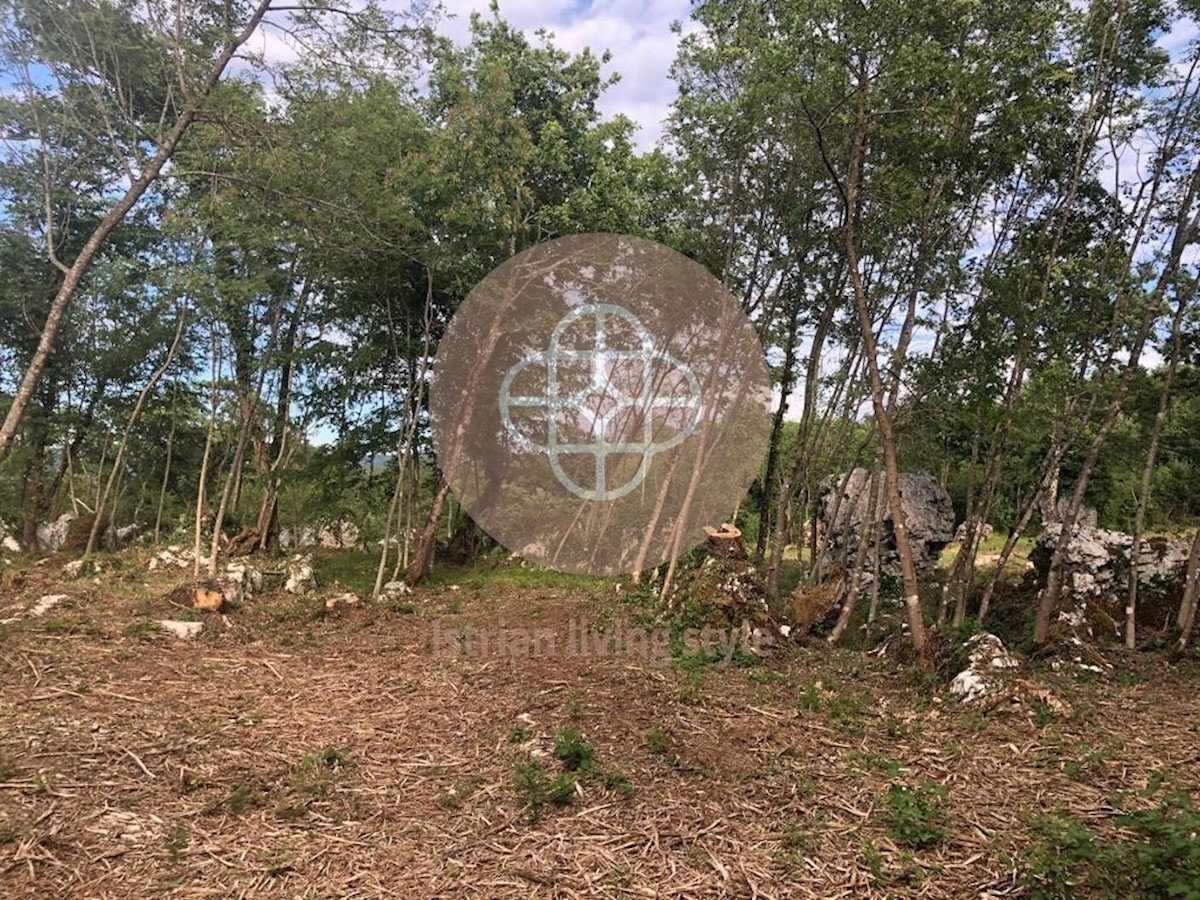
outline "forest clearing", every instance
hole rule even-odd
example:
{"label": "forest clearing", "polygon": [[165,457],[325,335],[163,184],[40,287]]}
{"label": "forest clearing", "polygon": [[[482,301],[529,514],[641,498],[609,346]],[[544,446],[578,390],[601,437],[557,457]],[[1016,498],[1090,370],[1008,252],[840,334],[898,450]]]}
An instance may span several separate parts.
{"label": "forest clearing", "polygon": [[[1075,896],[1067,886],[1082,878],[1100,896],[1116,896],[1156,866],[1134,860],[1138,841],[1164,842],[1161,865],[1195,822],[1163,799],[1200,790],[1198,660],[1124,659],[1117,673],[1055,672],[1043,664],[1023,665],[1019,674],[1049,692],[995,705],[962,702],[910,664],[818,643],[783,648],[765,660],[682,654],[657,660],[637,653],[509,650],[447,653],[443,634],[531,627],[569,635],[573,621],[618,634],[623,620],[647,627],[645,601],[616,591],[616,580],[571,576],[500,562],[468,571],[448,570],[402,599],[326,613],[322,598],[341,585],[302,599],[272,588],[223,614],[191,614],[168,601],[177,573],[145,571],[145,554],[103,556],[103,579],[63,579],[56,560],[6,576],[2,615],[49,593],[67,595],[51,611],[4,625],[0,704],[0,884],[5,896],[250,896],[707,897],[1030,896],[1031,887],[1050,883],[1043,896]],[[336,551],[314,563],[322,575],[370,580],[373,558]],[[184,641],[159,630],[154,619],[181,616],[205,622],[200,635]],[[1059,850],[1067,825],[1091,831],[1098,846],[1063,856]],[[1175,809],[1141,829],[1116,820],[1120,811]],[[560,783],[574,740],[586,759],[564,794]],[[1165,885],[1189,872],[1179,856],[1160,871]],[[1126,855],[1105,857],[1119,835]]]}

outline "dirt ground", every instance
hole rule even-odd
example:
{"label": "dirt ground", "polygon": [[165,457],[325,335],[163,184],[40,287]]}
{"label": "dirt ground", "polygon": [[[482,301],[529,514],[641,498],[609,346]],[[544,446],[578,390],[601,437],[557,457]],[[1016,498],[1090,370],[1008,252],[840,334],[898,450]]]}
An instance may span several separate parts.
{"label": "dirt ground", "polygon": [[[869,897],[1020,897],[1020,854],[1031,817],[1058,808],[1090,822],[1109,818],[1117,791],[1142,791],[1152,779],[1195,794],[1200,788],[1200,677],[1195,666],[1143,656],[1133,674],[1087,678],[1040,670],[1033,675],[1071,708],[1068,713],[1008,704],[989,711],[964,705],[896,663],[855,650],[791,647],[760,663],[670,663],[638,647],[615,653],[610,642],[633,609],[612,584],[540,578],[438,580],[400,602],[324,614],[322,596],[303,600],[269,589],[225,615],[206,615],[201,635],[184,641],[160,632],[153,620],[181,616],[166,597],[182,573],[145,570],[138,559],[82,581],[62,578],[60,559],[4,576],[0,616],[16,619],[0,629],[0,891],[3,897]],[[552,751],[555,729],[577,729],[593,748],[596,766],[564,799],[535,811],[514,778],[514,762],[535,760],[553,778],[563,767]],[[927,779],[945,787],[944,836],[905,842],[887,798],[895,785],[919,788]],[[27,609],[46,593],[68,597],[39,618]],[[583,624],[605,631],[582,652],[575,639]]]}

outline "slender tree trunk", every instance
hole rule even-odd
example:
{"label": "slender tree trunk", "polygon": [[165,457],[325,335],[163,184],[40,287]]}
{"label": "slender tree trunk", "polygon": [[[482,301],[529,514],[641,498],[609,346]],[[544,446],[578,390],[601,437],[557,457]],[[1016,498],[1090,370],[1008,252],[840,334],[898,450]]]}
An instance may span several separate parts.
{"label": "slender tree trunk", "polygon": [[934,664],[928,645],[925,623],[920,603],[919,584],[900,491],[899,461],[891,414],[886,403],[885,387],[881,376],[872,318],[859,266],[858,250],[855,235],[858,201],[858,186],[863,168],[867,126],[860,96],[852,144],[850,164],[845,189],[845,220],[843,228],[843,242],[870,379],[872,404],[878,427],[884,459],[886,491],[892,518],[913,648],[922,667],[930,671]]}
{"label": "slender tree trunk", "polygon": [[1178,362],[1181,338],[1181,325],[1189,306],[1188,298],[1182,295],[1178,298],[1176,311],[1171,326],[1169,358],[1148,446],[1146,460],[1139,483],[1132,545],[1125,614],[1125,646],[1130,650],[1136,650],[1136,614],[1138,595],[1141,548],[1160,439],[1170,404],[1171,392]]}
{"label": "slender tree trunk", "polygon": [[862,577],[869,551],[878,554],[878,544],[882,537],[882,519],[879,508],[882,497],[882,468],[877,462],[868,480],[868,489],[870,493],[867,512],[864,522],[865,527],[858,547],[854,564],[847,574],[847,594],[834,627],[827,639],[828,643],[835,644],[839,643],[850,622],[861,589]]}
{"label": "slender tree trunk", "polygon": [[153,541],[156,546],[160,539],[162,518],[171,469],[177,420],[177,412],[176,405],[173,401],[171,424],[166,445],[166,452],[163,476],[160,489],[156,512]]}
{"label": "slender tree trunk", "polygon": [[[776,481],[782,431],[789,404],[789,395],[794,384],[794,370],[798,335],[800,302],[792,297],[792,311],[790,315],[780,380],[780,401],[774,415],[766,463],[764,468],[762,496],[759,514],[758,532],[754,554],[755,561],[761,564],[765,553],[771,522],[771,507],[777,495],[775,481]],[[778,504],[782,505],[781,494]]]}
{"label": "slender tree trunk", "polygon": [[165,359],[153,372],[140,393],[124,429],[112,465],[108,478],[98,498],[94,516],[83,558],[90,556],[95,550],[108,500],[119,477],[129,439],[140,418],[145,403],[163,375],[173,362],[178,349],[183,332],[186,319],[186,309],[182,309],[178,312],[176,329]]}
{"label": "slender tree trunk", "polygon": [[208,571],[210,576],[216,575],[216,571],[225,516],[229,507],[235,484],[239,479],[245,460],[245,454],[251,428],[250,418],[244,413],[239,417],[240,423],[235,450],[214,518],[208,561]]}
{"label": "slender tree trunk", "polygon": [[218,387],[219,361],[216,328],[214,323],[211,335],[211,374],[210,413],[205,443],[198,480],[194,527],[193,552],[193,577],[198,578],[200,573],[202,526],[206,501],[208,475],[212,453],[218,405]]}
{"label": "slender tree trunk", "polygon": [[1191,547],[1186,574],[1184,591],[1177,619],[1180,632],[1177,648],[1180,652],[1186,649],[1195,623],[1198,603],[1200,596],[1200,529],[1198,529]]}

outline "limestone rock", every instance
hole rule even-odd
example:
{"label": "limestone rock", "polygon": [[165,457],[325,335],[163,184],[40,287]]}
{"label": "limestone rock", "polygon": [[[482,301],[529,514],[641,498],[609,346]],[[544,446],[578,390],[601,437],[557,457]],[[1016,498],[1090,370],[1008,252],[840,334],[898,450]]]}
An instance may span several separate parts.
{"label": "limestone rock", "polygon": [[180,568],[187,568],[192,566],[194,558],[192,550],[186,549],[179,545],[171,545],[152,556],[147,565],[148,570],[153,571],[161,567],[168,566]]}
{"label": "limestone rock", "polygon": [[[994,527],[987,523],[983,523],[979,528],[978,542],[981,543],[991,538],[994,533]],[[953,541],[960,544],[965,540],[966,522],[960,524],[955,531]]]}
{"label": "limestone rock", "polygon": [[[870,537],[874,523],[867,521],[870,505],[871,473],[861,466],[848,474],[829,476],[819,484],[818,510],[825,527],[827,542],[826,554],[831,563],[846,558],[853,565],[861,539]],[[949,495],[933,475],[918,472],[900,474],[900,491],[906,524],[918,572],[924,574],[935,568],[942,550],[954,537],[954,510]],[[891,575],[900,575],[899,558],[895,542],[891,511],[879,484],[881,495],[876,506],[876,516],[882,519],[880,557],[881,571]]]}
{"label": "limestone rock", "polygon": [[45,615],[52,609],[64,600],[68,599],[68,595],[62,594],[57,594],[53,595],[46,595],[39,598],[29,610],[29,615],[39,618]]}
{"label": "limestone rock", "polygon": [[67,512],[58,517],[53,523],[40,525],[37,529],[39,543],[43,549],[56,552],[67,543],[72,521],[78,518],[74,512]]}
{"label": "limestone rock", "polygon": [[116,528],[112,533],[118,547],[127,545],[139,537],[142,531],[143,525],[139,523],[134,523]]}
{"label": "limestone rock", "polygon": [[288,561],[287,576],[284,587],[285,591],[293,594],[302,595],[316,588],[317,582],[310,558],[306,556],[297,556]]}
{"label": "limestone rock", "polygon": [[221,577],[222,590],[227,601],[231,603],[240,603],[250,596],[261,591],[262,587],[262,571],[244,562],[231,562],[226,565]]}
{"label": "limestone rock", "polygon": [[389,581],[381,588],[381,598],[388,600],[395,600],[405,596],[409,596],[413,593],[412,588],[403,581]]}
{"label": "limestone rock", "polygon": [[0,548],[9,553],[15,554],[20,553],[22,549],[20,544],[12,533],[7,523],[0,519]]}
{"label": "limestone rock", "polygon": [[180,639],[188,640],[193,638],[199,634],[203,628],[203,624],[199,622],[172,620],[161,620],[157,623],[162,629]]}
{"label": "limestone rock", "polygon": [[316,547],[324,549],[341,549],[358,547],[361,542],[360,531],[355,523],[344,519],[336,519],[300,528],[298,534],[289,528],[282,529],[279,538],[281,548],[288,550],[297,548]]}
{"label": "limestone rock", "polygon": [[[1122,639],[1129,568],[1132,563],[1132,535],[1081,524],[1074,528],[1066,550],[1063,595],[1064,606],[1059,611],[1059,619],[1074,636],[1112,641]],[[1161,630],[1168,625],[1182,595],[1190,546],[1190,541],[1154,537],[1143,540],[1139,552],[1137,625]],[[1062,532],[1061,524],[1052,522],[1045,525],[1030,555],[1040,585],[1044,586],[1053,552]],[[1075,620],[1080,617],[1087,620],[1088,634],[1084,636]]]}
{"label": "limestone rock", "polygon": [[1000,639],[992,633],[984,632],[969,639],[966,645],[969,651],[967,668],[957,674],[952,681],[949,688],[951,693],[961,697],[964,702],[979,699],[995,691],[1000,684],[997,674],[1020,667],[1020,661],[1007,651]]}

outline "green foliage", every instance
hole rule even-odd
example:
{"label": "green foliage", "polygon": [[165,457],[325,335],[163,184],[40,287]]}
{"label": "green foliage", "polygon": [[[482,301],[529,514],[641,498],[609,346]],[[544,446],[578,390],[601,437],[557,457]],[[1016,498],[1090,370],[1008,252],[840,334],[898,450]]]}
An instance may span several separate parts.
{"label": "green foliage", "polygon": [[521,753],[515,757],[512,765],[514,790],[531,819],[535,821],[541,816],[543,809],[547,803],[557,806],[569,805],[574,800],[576,779],[572,773],[564,772],[552,777],[543,763],[527,753]]}
{"label": "green foliage", "polygon": [[969,666],[970,641],[984,629],[977,619],[968,618],[959,626],[947,624],[938,627],[934,641],[935,651],[935,664],[937,673],[943,681],[948,681]]}
{"label": "green foliage", "polygon": [[596,769],[596,761],[594,751],[584,735],[576,727],[564,726],[555,730],[553,740],[553,755],[562,762],[567,771],[589,773]]}
{"label": "green foliage", "polygon": [[513,759],[514,788],[522,805],[533,820],[539,818],[546,804],[564,806],[570,804],[578,793],[577,785],[582,782],[594,783],[622,797],[632,797],[634,789],[626,776],[615,768],[599,764],[594,750],[584,734],[571,725],[556,728],[553,736],[552,755],[562,766],[562,771],[552,776],[546,765],[527,751],[520,752]]}
{"label": "green foliage", "polygon": [[1167,897],[1200,898],[1200,816],[1189,793],[1179,792],[1165,795],[1156,806],[1119,815],[1112,821],[1118,832],[1101,835],[1098,829],[1063,812],[1036,816],[1031,823],[1031,841],[1019,854],[1024,870],[1022,885],[1033,900],[1066,900],[1073,897],[1088,900],[1148,900]]}
{"label": "green foliage", "polygon": [[915,849],[921,849],[941,842],[947,836],[948,822],[948,787],[928,779],[914,789],[900,784],[891,784],[881,803],[881,816],[887,828],[888,834],[897,844]]}
{"label": "green foliage", "polygon": [[509,730],[507,739],[510,744],[518,744],[527,742],[531,737],[529,730],[522,726],[516,725],[512,725]]}
{"label": "green foliage", "polygon": [[648,751],[655,756],[665,758],[671,753],[671,739],[661,725],[655,724],[645,731],[645,744]]}

